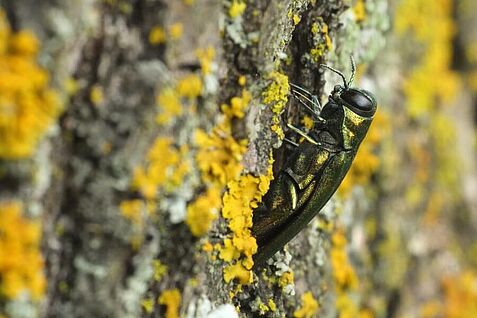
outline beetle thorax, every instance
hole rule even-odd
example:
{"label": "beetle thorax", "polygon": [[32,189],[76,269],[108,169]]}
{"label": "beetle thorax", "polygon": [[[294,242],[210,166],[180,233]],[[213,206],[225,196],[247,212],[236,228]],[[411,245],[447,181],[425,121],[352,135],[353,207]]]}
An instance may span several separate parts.
{"label": "beetle thorax", "polygon": [[342,126],[343,141],[343,145],[345,149],[358,149],[359,145],[365,136],[371,122],[372,118],[360,116],[344,106],[344,116]]}

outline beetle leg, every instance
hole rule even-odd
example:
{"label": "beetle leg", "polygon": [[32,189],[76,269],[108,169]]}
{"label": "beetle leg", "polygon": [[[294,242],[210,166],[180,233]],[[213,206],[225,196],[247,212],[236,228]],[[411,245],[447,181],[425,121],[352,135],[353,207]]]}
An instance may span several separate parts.
{"label": "beetle leg", "polygon": [[303,93],[307,94],[309,96],[313,96],[313,94],[309,91],[298,85],[291,83],[288,84],[293,88],[291,89],[295,89],[301,91]]}
{"label": "beetle leg", "polygon": [[[315,110],[316,113],[320,114],[322,109],[322,106],[319,100],[318,101],[318,96],[314,95],[312,95],[312,97],[313,105],[314,105],[316,109]],[[319,118],[321,118],[320,116]]]}
{"label": "beetle leg", "polygon": [[[295,98],[319,121],[323,123],[326,121],[321,117],[320,117],[319,113],[321,110],[321,105],[316,95],[311,94],[311,93],[297,85],[290,83],[293,89],[292,88],[292,93]],[[313,107],[313,108],[308,105],[305,101],[309,102]],[[305,93],[309,95],[310,97],[306,96]]]}
{"label": "beetle leg", "polygon": [[287,142],[293,146],[296,147],[300,146],[299,145],[299,144],[287,138],[282,139],[286,142]]}
{"label": "beetle leg", "polygon": [[317,113],[318,115],[322,108],[322,106],[318,98],[318,97],[302,87],[292,83],[289,83],[290,86],[294,89],[302,92],[303,93],[308,95],[310,97],[306,99],[319,111],[315,111],[316,115]]}
{"label": "beetle leg", "polygon": [[315,145],[320,145],[322,144],[318,142],[313,139],[304,132],[302,131],[298,128],[288,123],[287,122],[287,126],[295,132],[299,134],[301,136],[305,138],[306,140]]}

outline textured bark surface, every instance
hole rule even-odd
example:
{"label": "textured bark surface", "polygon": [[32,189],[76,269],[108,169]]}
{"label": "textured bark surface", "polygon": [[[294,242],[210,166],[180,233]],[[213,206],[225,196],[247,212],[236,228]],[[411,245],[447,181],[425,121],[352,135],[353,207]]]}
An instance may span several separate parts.
{"label": "textured bark surface", "polygon": [[[469,299],[477,299],[477,293],[461,288],[460,275],[468,272],[467,280],[477,283],[477,246],[473,237],[477,226],[475,120],[477,11],[468,0],[468,10],[451,1],[440,1],[430,19],[448,19],[449,29],[435,30],[442,38],[402,27],[409,13],[420,9],[406,0],[257,0],[253,1],[171,0],[89,0],[67,1],[4,0],[0,2],[13,32],[29,28],[40,41],[39,64],[49,71],[51,83],[64,99],[64,111],[41,140],[32,156],[18,160],[0,159],[0,201],[21,200],[25,216],[40,221],[47,288],[41,301],[30,300],[28,294],[13,300],[0,293],[0,317],[176,317],[173,301],[159,300],[167,290],[178,289],[181,299],[178,311],[181,317],[315,317],[452,317],[450,290],[464,290]],[[350,75],[350,53],[359,65],[355,85],[376,93],[380,114],[371,137],[364,141],[368,150],[353,167],[346,188],[336,194],[308,227],[295,238],[263,268],[254,272],[253,283],[224,282],[225,263],[216,248],[210,253],[203,248],[207,243],[223,245],[229,232],[227,220],[219,216],[208,233],[197,238],[185,222],[188,208],[207,188],[196,159],[198,128],[209,132],[223,119],[224,106],[246,89],[252,95],[243,117],[237,116],[230,120],[234,140],[249,140],[242,160],[242,174],[266,175],[273,152],[275,174],[291,153],[272,129],[277,117],[288,138],[296,138],[285,128],[288,121],[300,126],[299,103],[291,97],[282,113],[277,115],[264,98],[276,71],[287,76],[289,81],[304,87],[325,100],[340,78],[318,66],[323,62]],[[157,137],[171,137],[175,151],[187,145],[188,151],[178,160],[191,163],[179,185],[156,187],[153,212],[142,214],[136,225],[121,212],[121,203],[128,200],[145,200],[145,194],[132,186],[136,168],[147,163],[149,150]],[[157,95],[191,74],[201,78],[200,94],[183,99],[183,112],[164,123],[157,123],[156,115],[162,111]],[[431,60],[423,72],[425,80],[412,80],[436,45],[444,57]],[[216,51],[207,73],[196,49]],[[165,41],[151,41],[151,30],[158,27],[165,31]],[[168,268],[161,277],[153,264],[157,260]],[[64,84],[74,78],[76,91],[68,93]],[[301,297],[310,291],[320,308]],[[442,82],[442,77],[456,79],[435,87],[428,83]],[[472,302],[460,304],[462,313],[472,306]],[[162,157],[173,155],[165,148]],[[429,12],[423,4],[423,16]]]}

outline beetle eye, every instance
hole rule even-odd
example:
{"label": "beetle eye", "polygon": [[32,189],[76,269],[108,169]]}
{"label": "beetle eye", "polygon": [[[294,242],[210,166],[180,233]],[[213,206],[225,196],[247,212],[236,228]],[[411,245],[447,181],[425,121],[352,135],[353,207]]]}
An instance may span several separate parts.
{"label": "beetle eye", "polygon": [[361,90],[349,89],[342,92],[340,96],[342,100],[343,100],[347,103],[359,113],[363,113],[374,112],[376,106],[376,102],[371,94]]}

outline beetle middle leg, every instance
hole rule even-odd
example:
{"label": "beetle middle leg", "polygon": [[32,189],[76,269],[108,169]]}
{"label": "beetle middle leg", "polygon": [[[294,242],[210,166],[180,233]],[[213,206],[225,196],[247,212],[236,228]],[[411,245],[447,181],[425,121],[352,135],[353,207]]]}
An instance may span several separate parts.
{"label": "beetle middle leg", "polygon": [[321,145],[320,143],[316,141],[307,134],[298,128],[288,123],[287,126],[295,132],[297,133],[304,138],[309,142],[315,145]]}

